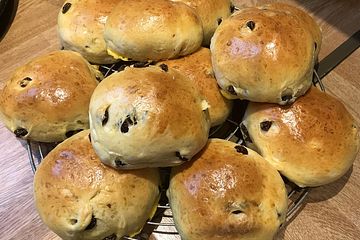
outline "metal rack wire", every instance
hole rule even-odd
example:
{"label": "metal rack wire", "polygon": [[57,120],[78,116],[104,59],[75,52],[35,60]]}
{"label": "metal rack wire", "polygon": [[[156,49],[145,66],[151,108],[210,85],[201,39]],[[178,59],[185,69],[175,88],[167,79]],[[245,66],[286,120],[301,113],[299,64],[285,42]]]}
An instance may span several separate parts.
{"label": "metal rack wire", "polygon": [[[178,235],[172,216],[172,213],[165,193],[166,189],[162,189],[161,199],[154,217],[149,221],[147,223],[141,233],[134,237],[123,237],[123,239],[129,240],[148,239],[151,234],[164,238],[168,235]],[[210,130],[210,137],[221,138],[241,144],[243,143],[240,127],[241,120],[247,103],[243,101],[236,101],[233,108],[238,108],[235,114],[230,115],[228,119],[221,125]],[[282,227],[289,223],[299,212],[310,190],[309,188],[301,188],[284,178],[288,195],[289,203],[288,210],[285,223]],[[56,143],[50,144],[33,142],[27,141],[27,150],[32,170],[35,172],[37,167],[48,152],[56,146]],[[130,64],[133,66],[134,62],[121,62],[111,65],[103,65],[98,68],[103,73],[105,77],[122,70]],[[325,88],[317,72],[314,69],[313,80],[313,84],[318,87],[325,92]],[[137,67],[145,66],[151,64],[141,63]],[[168,174],[168,171],[164,170],[162,174]]]}

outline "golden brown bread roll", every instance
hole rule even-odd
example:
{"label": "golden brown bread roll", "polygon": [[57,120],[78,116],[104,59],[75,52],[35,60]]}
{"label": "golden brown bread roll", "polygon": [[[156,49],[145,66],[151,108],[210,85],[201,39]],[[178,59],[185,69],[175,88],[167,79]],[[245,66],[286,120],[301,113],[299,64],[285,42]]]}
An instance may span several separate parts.
{"label": "golden brown bread roll", "polygon": [[214,74],[211,63],[211,54],[209,49],[205,48],[201,48],[201,49],[194,53],[184,57],[176,59],[164,61],[157,64],[160,65],[164,63],[173,68],[179,71],[183,74],[187,76],[195,85],[199,89],[200,93],[210,105],[209,110],[211,126],[215,126],[220,124],[224,122],[230,113],[232,106],[232,101],[229,100],[223,97],[220,92]]}
{"label": "golden brown bread roll", "polygon": [[115,63],[117,60],[108,54],[106,44],[103,36],[105,27],[105,24],[109,14],[119,1],[120,0],[104,0],[100,1],[94,0],[67,0],[64,4],[58,15],[58,31],[62,46],[67,49],[79,52],[85,58],[92,63],[103,64]]}
{"label": "golden brown bread roll", "polygon": [[108,47],[108,52],[116,58],[126,59],[126,58],[138,61],[157,60],[175,58],[181,56],[187,55],[197,50],[201,45],[203,37],[203,33],[201,21],[192,9],[186,5],[182,3],[165,0],[155,0],[151,1],[145,0],[119,0],[118,4],[112,11],[106,23],[104,36]]}
{"label": "golden brown bread roll", "polygon": [[306,92],[311,85],[314,65],[317,58],[317,46],[315,50],[313,31],[309,29],[309,24],[299,14],[295,14],[298,10],[290,11],[293,7],[289,6],[280,8],[268,8],[264,7],[245,8],[235,13],[229,18],[224,20],[215,33],[211,44],[212,62],[216,78],[225,95],[229,98],[238,98],[258,102],[267,102],[283,104],[290,103]]}
{"label": "golden brown bread roll", "polygon": [[198,240],[202,239],[213,240],[227,240],[240,239],[244,240],[263,239],[272,239],[279,227],[285,220],[287,208],[287,196],[285,186],[278,172],[257,153],[240,145],[220,139],[210,139],[206,147],[191,161],[172,169],[170,185],[167,193],[173,214],[174,221],[182,239]]}
{"label": "golden brown bread roll", "polygon": [[64,141],[49,153],[41,163],[35,174],[34,187],[35,204],[39,214],[44,223],[64,240],[86,240],[119,239],[124,236],[131,236],[139,232],[148,219],[152,217],[156,209],[159,196],[159,176],[158,169],[146,169],[127,171],[120,171],[103,165],[95,153],[90,142],[89,130],[85,130]]}
{"label": "golden brown bread roll", "polygon": [[0,96],[0,117],[8,129],[15,133],[16,136],[26,139],[43,142],[56,142],[61,141],[75,132],[80,130],[89,128],[88,111],[89,102],[93,91],[98,84],[97,77],[100,81],[102,74],[89,64],[80,54],[70,51],[56,51],[36,58],[19,68],[18,68],[6,84]]}
{"label": "golden brown bread roll", "polygon": [[299,186],[317,186],[329,183],[335,181],[348,171],[352,164],[359,149],[359,136],[358,129],[352,117],[340,101],[329,95],[313,87],[307,93],[290,106],[279,106],[274,104],[254,103],[250,103],[244,117],[242,129],[248,132],[250,139],[253,143],[248,143],[259,151],[260,154],[284,175]]}
{"label": "golden brown bread roll", "polygon": [[150,167],[160,167],[178,165],[192,158],[206,143],[210,125],[207,102],[203,99],[198,91],[188,78],[164,64],[160,66],[152,66],[145,68],[127,68],[123,71],[113,74],[102,81],[93,93],[90,104],[90,125],[93,145],[100,158],[105,164],[121,169],[128,169]]}
{"label": "golden brown bread roll", "polygon": [[230,4],[230,0],[171,0],[177,2],[182,2],[194,9],[200,18],[202,23],[204,34],[203,42],[203,46],[209,46],[211,38],[219,24],[225,19],[229,17],[231,13]]}

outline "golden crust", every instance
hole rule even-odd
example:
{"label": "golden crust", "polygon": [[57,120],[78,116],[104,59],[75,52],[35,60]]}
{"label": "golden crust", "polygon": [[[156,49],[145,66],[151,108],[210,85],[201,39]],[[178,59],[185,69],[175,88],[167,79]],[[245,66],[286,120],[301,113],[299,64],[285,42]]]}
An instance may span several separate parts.
{"label": "golden crust", "polygon": [[288,11],[282,10],[259,8],[247,8],[240,10],[224,21],[217,29],[211,42],[212,62],[216,78],[220,87],[228,93],[228,97],[238,98],[258,102],[269,102],[283,104],[292,102],[298,97],[304,94],[311,85],[313,68],[316,61],[314,39],[303,19]]}
{"label": "golden crust", "polygon": [[182,2],[194,9],[198,16],[200,17],[204,31],[203,46],[209,46],[212,37],[216,29],[221,22],[223,20],[229,17],[231,13],[230,8],[230,0],[171,0],[177,2]]}
{"label": "golden crust", "polygon": [[236,149],[240,147],[234,143],[220,139],[210,139],[206,147],[189,162],[172,169],[170,184],[168,191],[169,200],[173,213],[174,221],[182,239],[207,239],[212,240],[219,239],[272,239],[281,223],[285,220],[287,205],[287,196],[284,184],[278,172],[259,155],[252,150],[242,147],[248,154],[243,154]]}
{"label": "golden crust", "polygon": [[[155,166],[168,166],[181,164],[184,158],[189,159],[194,155],[206,144],[210,123],[207,109],[208,105],[190,80],[178,72],[169,68],[162,68],[158,66],[152,66],[145,68],[127,68],[121,72],[113,74],[101,82],[94,92],[90,104],[90,126],[92,130],[93,144],[95,149],[103,162],[109,165],[120,168],[137,168]],[[107,120],[103,121],[105,114]],[[115,164],[119,160],[121,164]]]}
{"label": "golden crust", "polygon": [[[273,104],[249,103],[243,123],[247,129],[254,144],[262,156],[267,160],[285,176],[300,186],[317,186],[329,183],[336,180],[342,176],[351,166],[359,149],[359,138],[358,129],[352,117],[341,102],[329,95],[320,91],[313,86],[307,94],[300,98],[290,106],[281,107]],[[262,123],[264,129],[260,128]],[[272,123],[263,123],[267,121]]]}
{"label": "golden crust", "polygon": [[16,70],[5,86],[0,97],[0,107],[1,117],[6,126],[13,132],[21,128],[28,132],[22,138],[36,141],[47,142],[53,142],[65,140],[67,132],[82,129],[86,129],[89,127],[88,114],[88,107],[92,93],[98,83],[95,77],[102,78],[101,73],[88,64],[88,62],[77,53],[69,51],[56,51],[34,59]]}
{"label": "golden crust", "polygon": [[106,22],[108,16],[119,1],[120,0],[104,0],[100,1],[94,0],[66,0],[58,15],[58,31],[62,46],[67,49],[79,52],[85,58],[92,63],[103,64],[109,64],[118,61],[108,54],[106,44],[103,36]]}
{"label": "golden crust", "polygon": [[118,5],[114,8],[107,21],[105,28],[105,38],[109,51],[116,55],[138,61],[155,60],[175,58],[181,56],[187,55],[197,50],[201,45],[203,37],[203,33],[201,21],[192,9],[185,4],[181,3],[164,0],[155,0],[151,1],[145,0],[139,0],[135,1],[129,0],[120,0]]}
{"label": "golden crust", "polygon": [[[131,235],[139,231],[151,215],[159,197],[159,174],[157,169],[146,169],[127,171],[116,170],[103,165],[95,153],[89,140],[89,130],[85,130],[66,140],[49,153],[41,163],[36,172],[34,182],[34,191],[36,207],[42,219],[47,226],[64,239],[77,239],[98,240],[114,234],[119,238],[125,235]],[[91,230],[87,230],[92,219],[96,218],[96,223]]]}
{"label": "golden crust", "polygon": [[163,63],[167,64],[168,66],[177,70],[188,77],[195,85],[199,90],[201,95],[203,96],[210,106],[209,111],[210,116],[211,126],[215,126],[220,124],[224,122],[230,113],[232,106],[232,102],[222,96],[219,90],[213,71],[211,63],[211,57],[210,50],[206,48],[202,48],[196,52],[192,54],[179,59],[169,60],[162,62],[158,63],[159,66]]}

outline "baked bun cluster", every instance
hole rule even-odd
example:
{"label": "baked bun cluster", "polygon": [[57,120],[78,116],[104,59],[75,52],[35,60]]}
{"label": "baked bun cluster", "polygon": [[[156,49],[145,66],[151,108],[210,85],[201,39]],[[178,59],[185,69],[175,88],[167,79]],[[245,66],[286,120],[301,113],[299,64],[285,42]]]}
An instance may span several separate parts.
{"label": "baked bun cluster", "polygon": [[285,176],[290,180],[300,186],[318,186],[330,183],[336,180],[346,173],[352,165],[358,151],[360,142],[359,131],[353,118],[340,101],[314,87],[312,87],[307,94],[301,97],[294,103],[290,106],[281,106],[273,104],[263,103],[250,103],[246,111],[242,127],[244,134],[248,134],[248,145],[258,150],[260,154]]}
{"label": "baked bun cluster", "polygon": [[173,214],[174,221],[183,240],[192,239],[206,239],[210,240],[235,239],[272,239],[280,226],[285,220],[287,208],[287,195],[284,183],[278,172],[257,153],[243,146],[222,139],[211,139],[203,150],[191,161],[172,169],[168,193],[169,201]]}
{"label": "baked bun cluster", "polygon": [[219,90],[214,74],[211,63],[211,54],[209,48],[201,48],[196,52],[190,55],[186,56],[182,58],[164,61],[158,63],[158,65],[165,64],[169,67],[175,69],[188,77],[195,85],[195,87],[199,89],[201,95],[205,98],[209,105],[209,111],[211,126],[216,126],[222,124],[230,114],[233,105],[231,101],[222,96]]}
{"label": "baked bun cluster", "polygon": [[[287,196],[285,186],[278,171],[299,186],[319,186],[340,178],[351,166],[359,147],[358,129],[351,116],[340,102],[314,88],[310,89],[313,71],[321,45],[321,31],[312,18],[300,9],[279,3],[241,9],[230,16],[230,1],[178,0],[67,0],[63,5],[58,16],[58,27],[61,43],[65,48],[79,52],[57,51],[35,59],[17,70],[5,86],[0,97],[0,118],[17,137],[42,142],[59,142],[78,131],[82,131],[61,143],[47,155],[37,170],[34,181],[35,203],[42,221],[63,239],[114,240],[138,234],[148,219],[153,217],[159,197],[160,177],[164,180],[161,185],[167,187],[166,177],[159,175],[158,167],[172,167],[168,195],[176,226],[182,239],[200,240],[205,239],[272,239],[285,219],[287,212]],[[229,116],[233,105],[230,99],[246,99],[251,100],[240,128],[246,144],[253,149],[224,140],[209,138],[210,127],[222,124]],[[99,64],[117,63],[107,67],[106,78],[86,60]],[[217,131],[228,130],[226,124],[213,129]],[[235,108],[231,114],[239,114],[246,109]],[[233,132],[236,139],[241,132]],[[201,46],[207,46],[211,41],[210,50]],[[110,74],[115,68],[118,72]]]}
{"label": "baked bun cluster", "polygon": [[103,64],[108,64],[116,62],[117,60],[108,54],[106,44],[103,36],[106,22],[111,11],[117,4],[120,0],[103,0],[99,1],[95,0],[69,0],[65,2],[58,15],[58,31],[61,43],[64,48],[67,49],[79,52],[82,56],[92,63]]}
{"label": "baked bun cluster", "polygon": [[90,99],[93,92],[102,76],[102,74],[89,64],[80,54],[70,51],[56,51],[46,55],[35,58],[23,66],[18,68],[7,82],[0,95],[0,116],[6,127],[18,137],[24,139],[43,142],[59,142],[70,136],[77,131],[89,128],[88,112]]}
{"label": "baked bun cluster", "polygon": [[307,91],[311,87],[314,66],[321,43],[321,36],[319,28],[313,20],[300,10],[288,5],[280,4],[270,5],[246,8],[234,13],[230,18],[224,20],[216,30],[211,42],[212,62],[216,78],[225,95],[229,98],[235,98],[244,99],[256,102],[266,102],[282,104],[287,104],[292,102]]}
{"label": "baked bun cluster", "polygon": [[150,167],[161,167],[178,165],[192,158],[206,143],[208,136],[210,125],[207,102],[202,98],[198,90],[190,80],[178,72],[164,65],[141,68],[127,68],[123,71],[113,74],[102,81],[93,93],[90,104],[90,122],[92,141],[94,147],[101,160],[106,164],[119,169],[128,169]]}
{"label": "baked bun cluster", "polygon": [[147,219],[151,218],[155,212],[159,197],[159,173],[157,169],[144,169],[128,171],[115,170],[101,163],[90,143],[89,130],[85,130],[64,141],[49,153],[41,163],[35,174],[34,185],[35,204],[41,218],[47,226],[63,239],[89,239],[93,240],[110,239],[119,239],[124,236],[132,236],[140,232]]}

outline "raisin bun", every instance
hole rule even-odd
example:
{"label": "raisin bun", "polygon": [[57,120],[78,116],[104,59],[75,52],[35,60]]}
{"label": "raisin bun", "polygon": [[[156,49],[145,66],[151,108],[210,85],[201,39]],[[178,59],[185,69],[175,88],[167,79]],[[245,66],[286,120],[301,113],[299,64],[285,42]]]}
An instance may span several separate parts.
{"label": "raisin bun", "polygon": [[201,20],[191,8],[182,3],[165,0],[155,0],[151,1],[145,0],[119,0],[118,4],[112,11],[106,23],[104,36],[108,47],[108,52],[116,58],[140,61],[167,59],[187,55],[197,50],[201,45],[203,37],[203,33]]}
{"label": "raisin bun", "polygon": [[249,135],[248,140],[248,144],[258,150],[260,154],[284,175],[299,186],[318,186],[332,182],[336,180],[346,173],[351,166],[359,149],[359,138],[358,129],[352,117],[341,102],[333,97],[313,87],[309,90],[307,94],[300,98],[290,106],[279,106],[274,104],[256,103],[250,103],[246,111],[242,127],[243,132]]}
{"label": "raisin bun", "polygon": [[164,63],[168,66],[177,70],[188,77],[195,85],[199,90],[201,95],[205,97],[206,101],[210,104],[209,111],[211,123],[211,126],[215,126],[220,124],[224,122],[230,113],[232,106],[232,101],[229,100],[223,97],[219,90],[214,74],[211,63],[211,57],[210,50],[206,48],[202,48],[196,52],[192,54],[179,59],[169,60],[162,62],[158,63],[159,66]]}
{"label": "raisin bun", "polygon": [[100,1],[94,0],[67,0],[60,11],[58,17],[58,30],[61,43],[64,48],[79,52],[90,62],[100,64],[108,64],[116,62],[117,60],[108,54],[106,44],[103,36],[105,27],[105,24],[109,14],[119,1],[120,0],[104,0]]}
{"label": "raisin bun", "polygon": [[[309,29],[309,25],[298,13],[300,9],[288,10],[296,7],[289,6],[285,7],[274,8],[261,7],[245,8],[235,13],[229,18],[224,20],[217,29],[211,42],[212,62],[216,78],[226,97],[244,99],[256,102],[266,102],[282,104],[290,103],[303,94],[310,88],[312,82],[313,70],[317,57],[318,47],[315,43],[318,36],[314,36],[313,30]],[[315,23],[314,28],[318,28]]]}
{"label": "raisin bun", "polygon": [[229,17],[231,13],[231,7],[230,0],[171,0],[177,2],[182,2],[189,6],[193,8],[202,21],[203,31],[204,31],[203,46],[210,46],[210,41],[216,29],[223,19],[225,19]]}
{"label": "raisin bun", "polygon": [[190,80],[175,70],[168,68],[165,64],[160,67],[154,66],[143,68],[125,68],[123,72],[115,73],[103,80],[95,90],[90,103],[90,126],[93,145],[101,160],[106,164],[117,168],[124,169],[178,165],[192,158],[206,143],[210,125],[207,102],[202,97]]}
{"label": "raisin bun", "polygon": [[185,163],[172,169],[169,188],[167,192],[176,227],[183,239],[198,240],[202,239],[213,240],[227,240],[240,239],[244,240],[263,239],[273,239],[279,227],[285,220],[287,208],[287,195],[284,183],[278,172],[257,153],[240,145],[220,139],[211,139],[205,148],[190,162]]}
{"label": "raisin bun", "polygon": [[41,218],[46,225],[63,239],[86,240],[119,239],[124,236],[132,236],[140,232],[147,220],[153,216],[156,209],[159,197],[159,174],[158,169],[146,169],[126,171],[116,170],[101,163],[90,143],[89,130],[85,130],[64,141],[49,153],[41,163],[35,174],[34,183],[34,193],[36,207]]}
{"label": "raisin bun", "polygon": [[6,127],[12,131],[18,137],[35,141],[46,142],[56,142],[61,141],[70,136],[76,131],[89,128],[88,111],[89,102],[93,91],[102,77],[101,73],[93,68],[80,54],[70,51],[56,51],[36,58],[19,68],[18,68],[6,84],[0,96],[0,116]]}

